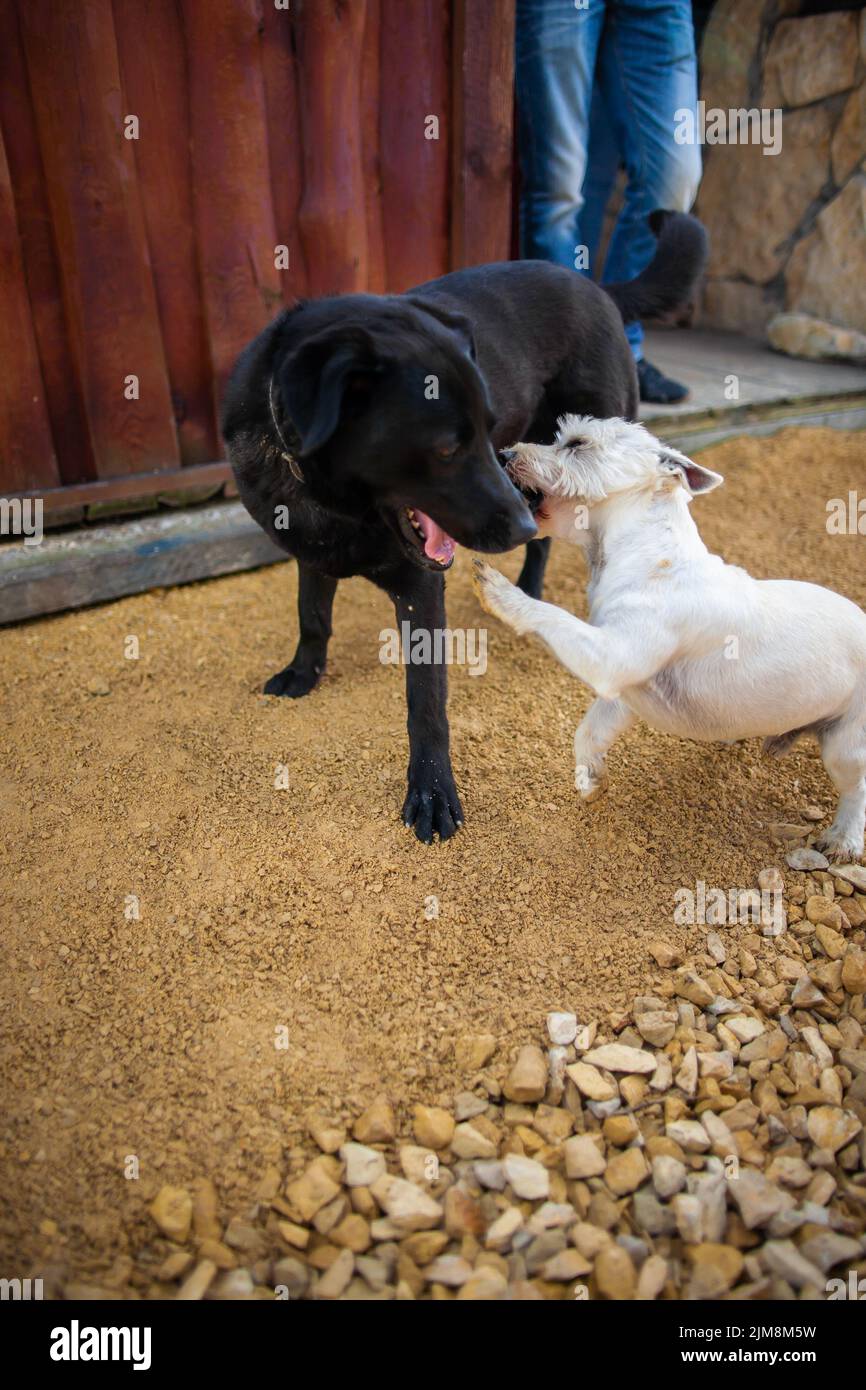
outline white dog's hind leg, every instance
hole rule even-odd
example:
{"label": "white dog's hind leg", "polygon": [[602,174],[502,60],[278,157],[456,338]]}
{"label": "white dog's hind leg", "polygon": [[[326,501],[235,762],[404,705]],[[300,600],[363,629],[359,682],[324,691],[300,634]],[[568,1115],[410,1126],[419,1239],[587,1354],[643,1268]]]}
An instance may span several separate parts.
{"label": "white dog's hind leg", "polygon": [[819,736],[823,763],[840,796],[834,822],[815,843],[829,858],[841,861],[859,860],[863,856],[866,821],[866,712],[861,707],[856,714],[851,712]]}
{"label": "white dog's hind leg", "polygon": [[605,763],[606,754],[619,736],[637,721],[637,716],[620,700],[596,699],[576,731],[574,738],[575,770],[575,785],[584,800],[588,802],[594,801],[607,790],[608,778]]}

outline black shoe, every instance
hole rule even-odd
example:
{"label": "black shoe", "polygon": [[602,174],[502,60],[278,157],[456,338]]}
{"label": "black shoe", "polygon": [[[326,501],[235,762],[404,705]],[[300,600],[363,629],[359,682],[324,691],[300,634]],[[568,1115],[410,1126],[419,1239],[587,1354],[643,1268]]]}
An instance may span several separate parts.
{"label": "black shoe", "polygon": [[684,400],[689,394],[688,387],[666,376],[658,369],[645,359],[637,361],[640,401],[649,403],[672,404]]}

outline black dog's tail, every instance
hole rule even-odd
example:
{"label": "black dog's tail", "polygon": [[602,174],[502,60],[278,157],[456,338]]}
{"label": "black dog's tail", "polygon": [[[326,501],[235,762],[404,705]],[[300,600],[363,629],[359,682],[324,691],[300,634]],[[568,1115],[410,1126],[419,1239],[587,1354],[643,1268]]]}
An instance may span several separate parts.
{"label": "black dog's tail", "polygon": [[628,282],[601,286],[618,307],[624,323],[643,318],[655,317],[682,306],[688,302],[707,263],[709,248],[708,234],[702,224],[691,214],[657,210],[649,216],[649,225],[658,238],[658,245],[652,261],[636,278]]}

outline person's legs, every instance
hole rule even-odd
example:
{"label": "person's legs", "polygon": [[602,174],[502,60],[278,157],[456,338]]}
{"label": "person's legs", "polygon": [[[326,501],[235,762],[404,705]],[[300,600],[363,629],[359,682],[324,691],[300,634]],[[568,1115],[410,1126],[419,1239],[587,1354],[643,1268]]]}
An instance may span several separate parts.
{"label": "person's legs", "polygon": [[608,114],[599,85],[596,81],[593,93],[590,116],[586,175],[583,184],[579,231],[583,244],[587,247],[589,267],[587,273],[600,277],[601,267],[597,262],[606,209],[622,159],[612,122]]}
{"label": "person's legs", "polygon": [[522,182],[520,218],[521,256],[543,259],[574,269],[576,249],[581,242],[578,224],[585,171],[593,79],[606,8],[604,0],[595,0],[586,8],[576,8],[573,0],[517,0],[515,65],[518,117],[518,140]]}
{"label": "person's legs", "polygon": [[[641,272],[652,258],[656,244],[646,219],[655,208],[689,211],[700,183],[701,161],[699,146],[677,144],[674,137],[676,111],[697,108],[697,68],[690,0],[621,0],[610,12],[598,61],[598,78],[605,104],[626,169],[628,179],[623,207],[611,237],[602,282],[628,281]],[[637,322],[627,326],[627,335],[638,360],[642,358],[643,331]]]}

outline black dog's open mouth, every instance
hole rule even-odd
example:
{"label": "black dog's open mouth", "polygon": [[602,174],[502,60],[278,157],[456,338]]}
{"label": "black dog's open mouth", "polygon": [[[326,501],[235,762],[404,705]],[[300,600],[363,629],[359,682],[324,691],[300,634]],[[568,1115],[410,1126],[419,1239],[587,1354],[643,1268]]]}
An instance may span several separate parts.
{"label": "black dog's open mouth", "polygon": [[395,511],[399,533],[417,559],[427,567],[436,570],[447,570],[453,562],[457,543],[429,516],[417,508],[401,507]]}

